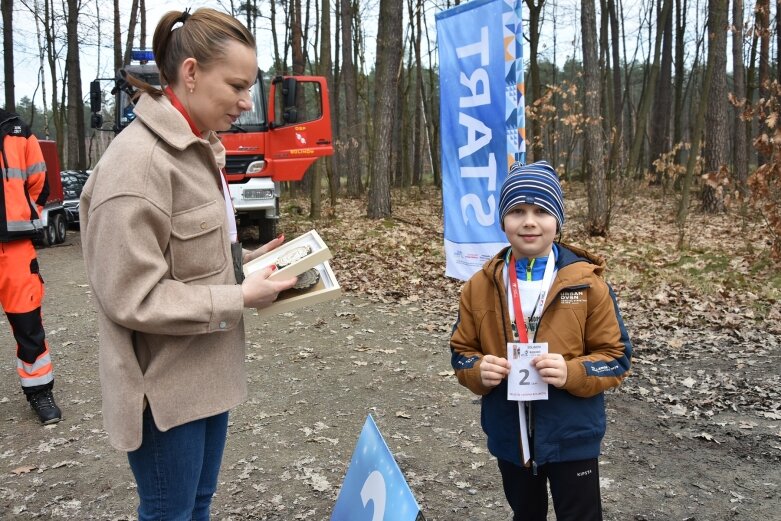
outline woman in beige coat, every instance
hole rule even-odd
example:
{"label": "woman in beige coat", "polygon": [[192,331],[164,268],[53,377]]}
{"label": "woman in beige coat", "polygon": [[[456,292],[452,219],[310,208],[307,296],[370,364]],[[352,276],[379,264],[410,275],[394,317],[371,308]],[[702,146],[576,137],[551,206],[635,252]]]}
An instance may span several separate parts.
{"label": "woman in beige coat", "polygon": [[[193,12],[168,12],[160,21],[153,37],[153,47],[164,91],[136,82],[143,92],[135,108],[136,119],[115,139],[95,168],[82,194],[80,217],[87,274],[99,308],[100,364],[104,422],[113,446],[127,453],[138,487],[140,520],[208,519],[226,437],[229,409],[246,399],[243,311],[244,307],[265,307],[296,280],[269,281],[270,270],[252,275],[237,285],[231,254],[231,232],[236,227],[227,187],[221,174],[226,152],[214,131],[226,130],[251,104],[249,90],[257,75],[256,48],[253,37],[238,20],[208,8]],[[282,237],[243,257],[245,262],[282,244]]]}

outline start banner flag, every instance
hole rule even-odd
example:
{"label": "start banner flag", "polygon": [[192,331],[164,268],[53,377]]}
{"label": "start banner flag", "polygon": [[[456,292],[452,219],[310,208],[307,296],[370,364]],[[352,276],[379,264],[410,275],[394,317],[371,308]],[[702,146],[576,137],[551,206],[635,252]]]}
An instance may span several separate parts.
{"label": "start banner flag", "polygon": [[353,453],[351,461],[331,517],[331,521],[425,521],[417,502],[394,458],[370,414],[366,420]]}
{"label": "start banner flag", "polygon": [[436,21],[440,68],[441,141],[446,269],[446,276],[466,280],[507,243],[497,213],[501,185],[511,165],[516,161],[525,162],[525,132],[521,0],[474,0],[436,14]]}

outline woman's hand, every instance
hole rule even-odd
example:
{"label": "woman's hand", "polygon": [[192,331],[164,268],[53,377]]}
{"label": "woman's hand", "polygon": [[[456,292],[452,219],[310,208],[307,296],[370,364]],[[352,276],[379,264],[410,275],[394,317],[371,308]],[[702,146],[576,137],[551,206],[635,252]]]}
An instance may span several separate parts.
{"label": "woman's hand", "polygon": [[567,367],[566,362],[561,354],[555,353],[549,353],[532,358],[531,364],[538,372],[545,383],[550,384],[557,388],[562,388],[566,384],[567,378]]}
{"label": "woman's hand", "polygon": [[270,266],[262,270],[259,270],[246,277],[241,285],[244,304],[244,307],[253,308],[263,308],[268,306],[274,302],[280,292],[293,287],[298,277],[294,277],[280,280],[268,280],[268,277],[276,270],[276,266]]}
{"label": "woman's hand", "polygon": [[258,257],[275,249],[285,242],[284,234],[280,234],[279,236],[260,247],[256,249],[251,251],[245,249],[242,258],[242,263],[245,264]]}
{"label": "woman's hand", "polygon": [[480,374],[482,383],[484,386],[489,388],[497,386],[501,381],[509,375],[511,364],[507,359],[498,357],[493,355],[485,355],[480,364]]}

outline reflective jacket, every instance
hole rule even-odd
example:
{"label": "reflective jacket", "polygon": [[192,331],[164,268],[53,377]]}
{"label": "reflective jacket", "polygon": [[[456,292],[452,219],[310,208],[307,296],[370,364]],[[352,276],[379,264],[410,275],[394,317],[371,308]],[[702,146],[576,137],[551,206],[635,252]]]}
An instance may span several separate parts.
{"label": "reflective jacket", "polygon": [[36,137],[18,115],[0,109],[0,174],[2,178],[0,185],[0,242],[5,242],[34,237],[42,231],[40,215],[49,193],[48,184],[46,180],[46,165]]}
{"label": "reflective jacket", "polygon": [[[603,279],[604,261],[578,248],[558,244],[557,271],[544,307],[534,342],[548,342],[549,352],[562,354],[567,364],[567,380],[562,390],[549,385],[549,400],[532,401],[528,415],[533,442],[531,456],[536,466],[551,462],[576,461],[598,457],[606,426],[603,390],[617,386],[626,377],[630,368],[632,347],[612,290]],[[480,377],[480,364],[484,355],[507,356],[507,343],[514,341],[507,305],[507,292],[503,276],[506,248],[486,263],[465,285],[462,291],[458,318],[451,337],[452,364],[460,383],[482,397],[481,422],[488,439],[488,450],[496,457],[521,465],[520,425],[517,402],[507,400],[507,379],[494,388],[484,387]]]}

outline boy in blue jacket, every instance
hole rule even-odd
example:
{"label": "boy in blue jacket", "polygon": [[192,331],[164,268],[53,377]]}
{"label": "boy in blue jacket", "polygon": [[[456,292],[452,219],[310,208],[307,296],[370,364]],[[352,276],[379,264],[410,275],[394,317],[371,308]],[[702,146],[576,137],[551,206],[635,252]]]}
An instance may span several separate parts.
{"label": "boy in blue jacket", "polygon": [[[460,383],[482,397],[481,423],[488,439],[488,449],[498,460],[505,495],[513,511],[515,521],[543,521],[547,519],[549,482],[557,521],[597,521],[602,519],[597,456],[606,427],[604,390],[617,386],[629,373],[632,349],[613,291],[603,279],[604,260],[581,249],[554,242],[564,222],[563,196],[556,171],[544,161],[528,165],[514,164],[501,188],[499,211],[502,227],[510,244],[484,265],[463,287],[458,316],[450,341],[453,367]],[[508,344],[520,343],[546,344],[547,350],[530,360],[531,369],[549,390],[547,399],[528,401],[508,400],[508,376],[513,366],[507,358]]]}

